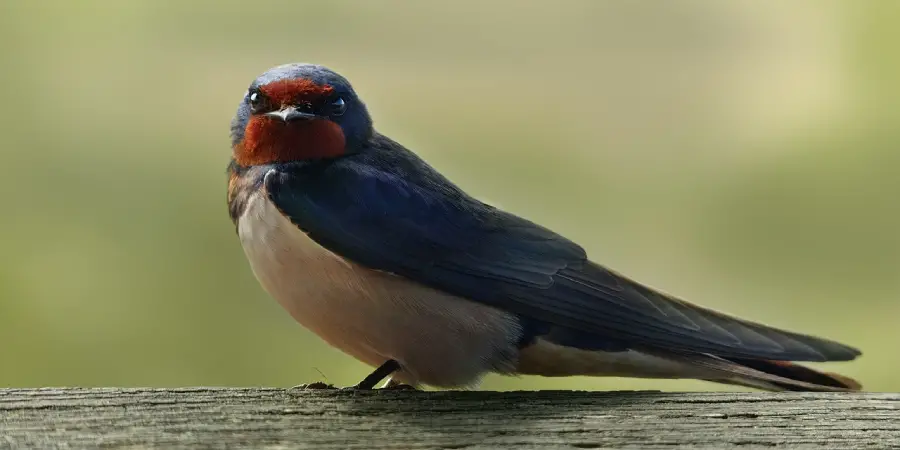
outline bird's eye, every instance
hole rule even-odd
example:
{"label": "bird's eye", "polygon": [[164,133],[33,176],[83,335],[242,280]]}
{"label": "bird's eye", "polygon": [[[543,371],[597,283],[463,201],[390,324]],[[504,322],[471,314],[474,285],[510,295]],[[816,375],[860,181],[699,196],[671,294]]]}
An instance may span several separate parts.
{"label": "bird's eye", "polygon": [[265,105],[265,100],[262,94],[258,91],[251,91],[248,96],[248,101],[253,111],[258,111]]}
{"label": "bird's eye", "polygon": [[342,97],[337,97],[330,105],[331,111],[331,115],[335,116],[339,116],[343,114],[346,110],[346,104]]}

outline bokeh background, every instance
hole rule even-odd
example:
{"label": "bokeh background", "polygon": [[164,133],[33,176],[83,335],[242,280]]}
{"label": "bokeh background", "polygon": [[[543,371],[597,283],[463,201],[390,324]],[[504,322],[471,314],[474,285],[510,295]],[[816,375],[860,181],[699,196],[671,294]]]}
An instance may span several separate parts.
{"label": "bokeh background", "polygon": [[[900,208],[900,26],[900,3],[889,1],[478,1],[70,1],[2,0],[0,4],[0,78],[4,91],[0,122],[2,156],[0,246],[0,386],[79,386],[290,385],[318,380],[349,386],[369,369],[324,344],[289,318],[259,287],[249,269],[226,212],[225,191],[229,120],[250,81],[270,66],[297,61],[326,64],[350,78],[375,117],[377,129],[407,145],[475,195],[544,224],[582,243],[595,259],[640,280],[703,305],[783,327],[828,336],[861,347],[865,356],[856,362],[822,365],[858,378],[871,390],[900,391]],[[573,388],[580,389],[657,388],[672,390],[732,389],[701,382],[574,378],[552,379],[489,376],[482,387],[497,389]]]}

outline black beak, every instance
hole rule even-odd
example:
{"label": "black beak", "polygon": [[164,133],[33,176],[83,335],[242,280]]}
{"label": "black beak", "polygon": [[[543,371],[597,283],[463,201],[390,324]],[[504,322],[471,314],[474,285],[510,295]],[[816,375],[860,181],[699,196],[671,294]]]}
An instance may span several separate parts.
{"label": "black beak", "polygon": [[300,111],[296,107],[290,106],[277,111],[269,112],[264,115],[277,118],[285,122],[290,122],[298,120],[311,120],[319,117],[314,114]]}

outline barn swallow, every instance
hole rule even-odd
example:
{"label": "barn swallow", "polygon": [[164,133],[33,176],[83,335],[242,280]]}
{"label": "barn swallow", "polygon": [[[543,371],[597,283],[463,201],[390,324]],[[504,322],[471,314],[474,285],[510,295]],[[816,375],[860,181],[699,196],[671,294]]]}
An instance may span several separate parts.
{"label": "barn swallow", "polygon": [[860,355],[859,350],[833,341],[770,327],[697,306],[639,283],[590,260],[581,246],[546,228],[473,198],[399,143],[375,131],[368,110],[346,79],[323,65],[288,64],[272,68],[254,80],[241,101],[231,125],[232,150],[227,196],[230,215],[249,263],[261,286],[299,322],[331,345],[378,369],[355,387],[369,389],[386,378],[385,386],[475,387],[485,373],[561,376],[583,375],[652,378],[690,378],[768,390],[857,391],[861,385],[850,378],[809,368],[794,362],[849,361]]}

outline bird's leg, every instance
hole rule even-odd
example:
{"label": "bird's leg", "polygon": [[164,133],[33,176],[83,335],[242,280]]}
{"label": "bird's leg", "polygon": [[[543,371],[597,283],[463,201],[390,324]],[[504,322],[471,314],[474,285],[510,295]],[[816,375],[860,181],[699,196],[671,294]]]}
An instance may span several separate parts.
{"label": "bird's leg", "polygon": [[400,369],[399,363],[392,359],[387,361],[375,370],[362,381],[351,387],[351,389],[364,390],[370,390],[375,387],[376,384],[393,373]]}

